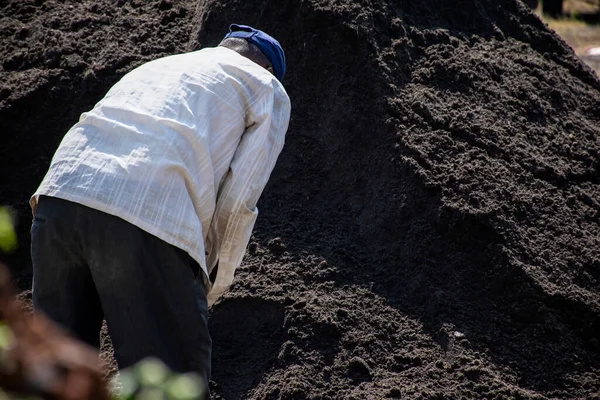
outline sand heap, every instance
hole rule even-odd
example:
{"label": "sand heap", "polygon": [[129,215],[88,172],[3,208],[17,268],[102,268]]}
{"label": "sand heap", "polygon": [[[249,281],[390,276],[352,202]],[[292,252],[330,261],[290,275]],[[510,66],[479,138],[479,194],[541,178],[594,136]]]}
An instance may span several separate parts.
{"label": "sand heap", "polygon": [[[223,398],[350,399],[413,398],[586,398],[600,392],[600,166],[600,81],[574,54],[572,50],[517,0],[363,0],[294,0],[112,1],[63,2],[12,0],[0,8],[2,29],[0,108],[0,128],[4,136],[2,161],[1,202],[14,204],[22,214],[22,248],[12,265],[27,266],[27,195],[36,187],[63,132],[124,73],[147,59],[218,43],[231,22],[254,24],[277,36],[287,51],[289,69],[285,82],[294,106],[286,147],[259,205],[261,213],[249,251],[234,288],[212,312],[215,392]],[[29,281],[29,267],[20,273],[23,289]]]}

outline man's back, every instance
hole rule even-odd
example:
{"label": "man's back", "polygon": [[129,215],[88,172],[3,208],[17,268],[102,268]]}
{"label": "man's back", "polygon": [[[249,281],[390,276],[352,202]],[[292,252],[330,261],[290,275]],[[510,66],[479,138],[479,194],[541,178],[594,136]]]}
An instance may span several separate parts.
{"label": "man's back", "polygon": [[[124,76],[90,112],[82,114],[80,121],[67,134],[53,159],[50,169],[36,194],[57,197],[79,203],[119,217],[188,252],[208,274],[205,258],[205,240],[213,242],[209,236],[219,194],[243,135],[248,127],[277,124],[283,126],[281,137],[277,138],[278,155],[289,116],[289,100],[282,86],[268,71],[232,50],[222,47],[216,47],[160,59],[147,63]],[[249,145],[261,147],[270,145],[263,139]]]}

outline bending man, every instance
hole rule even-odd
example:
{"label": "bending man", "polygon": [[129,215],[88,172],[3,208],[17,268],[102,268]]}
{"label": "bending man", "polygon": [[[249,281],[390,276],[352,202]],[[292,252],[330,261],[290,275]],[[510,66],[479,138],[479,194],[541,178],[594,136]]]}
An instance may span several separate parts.
{"label": "bending man", "polygon": [[290,114],[290,101],[281,82],[286,68],[284,53],[277,41],[265,33],[243,25],[231,25],[230,32],[218,47],[153,60],[126,74],[91,111],[84,113],[63,139],[42,182],[30,201],[35,218],[32,226],[33,294],[34,310],[42,311],[93,347],[98,347],[101,323],[105,317],[120,369],[152,355],[161,359],[175,372],[197,371],[207,383],[210,376],[211,342],[207,326],[207,308],[227,290],[244,254],[258,211],[256,206],[282,148]]}

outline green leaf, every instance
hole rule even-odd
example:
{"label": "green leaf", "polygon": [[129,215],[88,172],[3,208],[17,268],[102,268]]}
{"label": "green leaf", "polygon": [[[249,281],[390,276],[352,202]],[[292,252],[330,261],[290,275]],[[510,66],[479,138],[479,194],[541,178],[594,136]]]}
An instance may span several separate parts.
{"label": "green leaf", "polygon": [[151,358],[142,361],[135,367],[139,380],[143,386],[158,386],[165,382],[166,379],[169,374],[169,370],[164,363],[157,359]]}
{"label": "green leaf", "polygon": [[117,398],[122,399],[129,399],[134,398],[135,393],[139,387],[138,381],[133,370],[129,369],[124,370],[120,371],[118,379],[118,385],[120,385]]}
{"label": "green leaf", "polygon": [[166,391],[170,399],[177,400],[185,400],[198,399],[203,394],[204,388],[199,376],[195,374],[190,373],[186,374],[178,375],[169,380]]}
{"label": "green leaf", "polygon": [[2,206],[4,207],[0,207],[0,250],[7,253],[14,251],[17,247],[17,236],[14,227],[13,219],[14,214],[10,208]]}
{"label": "green leaf", "polygon": [[164,395],[163,391],[157,388],[153,388],[151,389],[144,389],[139,392],[136,396],[135,398],[137,399],[144,400],[164,400]]}
{"label": "green leaf", "polygon": [[0,322],[0,350],[2,350],[6,349],[10,347],[14,341],[14,336],[12,331],[4,322]]}

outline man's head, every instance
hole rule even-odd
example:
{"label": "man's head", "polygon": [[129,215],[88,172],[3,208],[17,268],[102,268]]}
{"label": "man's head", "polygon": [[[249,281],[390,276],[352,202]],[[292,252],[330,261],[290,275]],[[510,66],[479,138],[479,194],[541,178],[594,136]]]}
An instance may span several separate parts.
{"label": "man's head", "polygon": [[285,55],[278,41],[264,32],[245,25],[231,24],[230,31],[221,42],[220,46],[226,47],[235,51],[267,69],[281,82],[285,73],[286,67]]}

